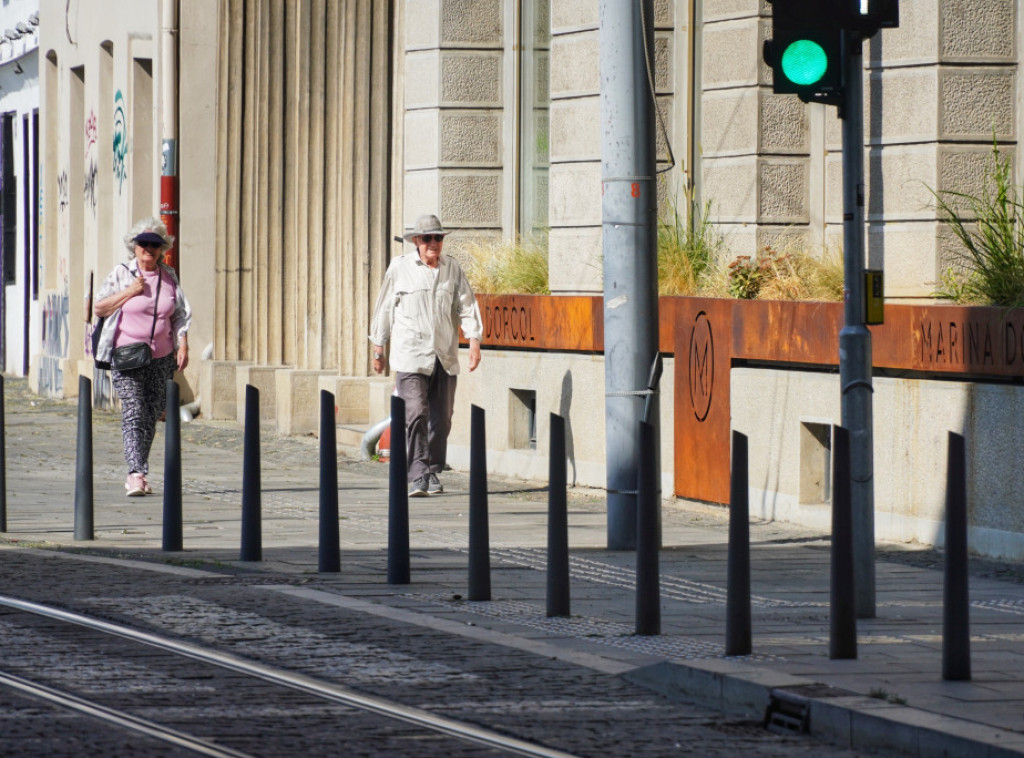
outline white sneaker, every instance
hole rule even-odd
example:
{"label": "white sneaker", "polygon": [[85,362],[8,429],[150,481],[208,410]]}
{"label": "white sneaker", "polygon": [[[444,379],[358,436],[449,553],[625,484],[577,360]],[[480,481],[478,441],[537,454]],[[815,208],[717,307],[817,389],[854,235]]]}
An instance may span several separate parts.
{"label": "white sneaker", "polygon": [[126,496],[131,497],[136,497],[146,495],[145,486],[145,480],[142,474],[136,473],[129,473],[125,483]]}

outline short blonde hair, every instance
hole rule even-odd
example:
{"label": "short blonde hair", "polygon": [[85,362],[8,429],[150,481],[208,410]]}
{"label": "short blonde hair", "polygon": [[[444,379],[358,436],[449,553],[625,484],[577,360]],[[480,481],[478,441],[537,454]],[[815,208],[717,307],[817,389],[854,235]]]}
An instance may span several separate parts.
{"label": "short blonde hair", "polygon": [[168,234],[166,226],[157,217],[149,217],[137,221],[129,232],[124,238],[124,244],[129,253],[129,260],[135,260],[135,238],[143,233],[148,232],[156,233],[164,239],[165,243],[158,251],[159,260],[163,259],[164,255],[173,245],[175,238]]}

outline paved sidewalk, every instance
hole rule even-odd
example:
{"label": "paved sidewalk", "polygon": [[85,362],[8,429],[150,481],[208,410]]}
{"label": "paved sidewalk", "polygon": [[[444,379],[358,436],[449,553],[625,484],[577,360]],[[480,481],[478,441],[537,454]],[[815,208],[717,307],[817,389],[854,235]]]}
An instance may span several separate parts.
{"label": "paved sidewalk", "polygon": [[410,500],[412,584],[398,587],[386,583],[388,467],[384,464],[339,457],[342,573],[318,576],[318,440],[311,438],[280,438],[268,427],[261,432],[263,562],[239,563],[243,430],[235,424],[198,420],[182,426],[184,553],[162,553],[163,426],[158,432],[151,461],[154,496],[126,499],[118,417],[98,411],[93,415],[95,540],[74,541],[76,403],[43,400],[28,393],[24,381],[6,380],[7,533],[0,535],[0,545],[69,550],[107,558],[154,560],[204,570],[316,576],[316,589],[282,585],[278,590],[567,659],[636,681],[673,696],[697,699],[725,710],[761,715],[781,691],[796,717],[808,715],[811,732],[852,748],[898,750],[911,755],[1024,756],[1024,567],[973,560],[970,586],[973,681],[942,681],[942,561],[934,551],[879,545],[877,572],[878,618],[858,622],[858,660],[829,660],[829,548],[827,535],[783,524],[758,522],[751,525],[754,655],[740,658],[724,657],[727,535],[725,511],[677,501],[663,503],[662,634],[651,638],[634,636],[634,555],[605,549],[604,493],[576,488],[569,492],[572,617],[546,619],[546,484],[533,482],[490,481],[489,502],[493,600],[466,602],[468,477],[456,471],[444,475],[444,495]]}

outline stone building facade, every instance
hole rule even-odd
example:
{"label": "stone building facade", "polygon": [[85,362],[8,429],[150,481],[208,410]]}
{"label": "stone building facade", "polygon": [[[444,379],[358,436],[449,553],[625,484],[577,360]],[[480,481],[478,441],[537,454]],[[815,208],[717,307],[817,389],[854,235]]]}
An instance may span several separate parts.
{"label": "stone building facade", "polygon": [[[102,278],[122,253],[118,241],[135,217],[154,212],[160,199],[161,125],[169,111],[176,113],[180,226],[178,257],[182,281],[197,309],[192,345],[203,353],[183,376],[186,400],[196,398],[204,416],[241,419],[245,384],[260,388],[262,416],[287,434],[316,431],[319,388],[335,392],[339,424],[363,427],[386,417],[391,383],[371,375],[367,338],[369,313],[388,261],[403,250],[395,239],[419,214],[436,211],[453,231],[446,250],[457,256],[467,241],[540,235],[547,242],[553,294],[602,293],[599,0],[149,0],[41,0],[43,179],[40,240],[43,292],[69,299],[69,339],[62,355],[43,337],[29,375],[39,390],[72,396],[80,374],[105,387],[85,352],[89,325],[76,316],[91,279]],[[835,109],[773,94],[760,46],[772,29],[768,0],[656,0],[647,4],[655,29],[651,76],[658,109],[662,204],[678,206],[686,183],[707,203],[732,255],[749,255],[768,245],[839,249],[842,225],[840,124]],[[1016,146],[1021,95],[1019,0],[915,0],[901,4],[901,25],[865,42],[865,134],[868,264],[886,270],[886,297],[892,301],[928,301],[950,257],[952,240],[937,220],[930,190],[979,191],[994,138],[1011,155]],[[499,473],[544,478],[548,412],[567,417],[572,480],[599,488],[605,481],[603,356],[489,349],[479,370],[462,378],[452,442],[452,465],[468,466],[469,403],[488,410],[488,465]],[[734,378],[735,427],[753,426],[768,402],[781,430],[799,427],[801,411],[764,395],[757,372]],[[782,439],[763,434],[752,442],[752,467],[799,468],[799,455],[779,461]],[[801,519],[798,499],[783,477],[755,493],[762,503],[794,505],[764,513]],[[672,396],[665,391],[661,407],[663,492],[672,492]],[[161,43],[169,32],[176,40],[177,62],[167,66]],[[93,161],[99,167],[93,196],[80,193]],[[839,417],[837,392],[814,416]],[[40,382],[44,366],[64,377],[59,386]],[[676,366],[670,357],[661,386],[672,387]],[[804,381],[798,373],[784,372],[789,390]],[[86,137],[91,117],[98,131],[95,146]]]}
{"label": "stone building facade", "polygon": [[38,43],[39,7],[37,0],[14,0],[0,8],[0,179],[0,371],[19,376],[28,375],[32,346],[38,344],[44,319],[52,327],[60,328],[66,316],[59,301],[40,299],[38,272],[38,213],[39,105]]}

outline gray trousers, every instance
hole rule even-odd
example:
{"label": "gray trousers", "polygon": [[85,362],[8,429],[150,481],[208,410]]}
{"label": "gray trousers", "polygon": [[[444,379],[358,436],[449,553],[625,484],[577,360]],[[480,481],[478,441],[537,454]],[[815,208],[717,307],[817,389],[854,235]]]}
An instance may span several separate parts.
{"label": "gray trousers", "polygon": [[436,358],[432,375],[409,372],[396,372],[396,383],[397,393],[405,402],[408,481],[424,477],[429,473],[440,473],[446,464],[447,441],[451,428],[457,377],[447,374],[439,362]]}

